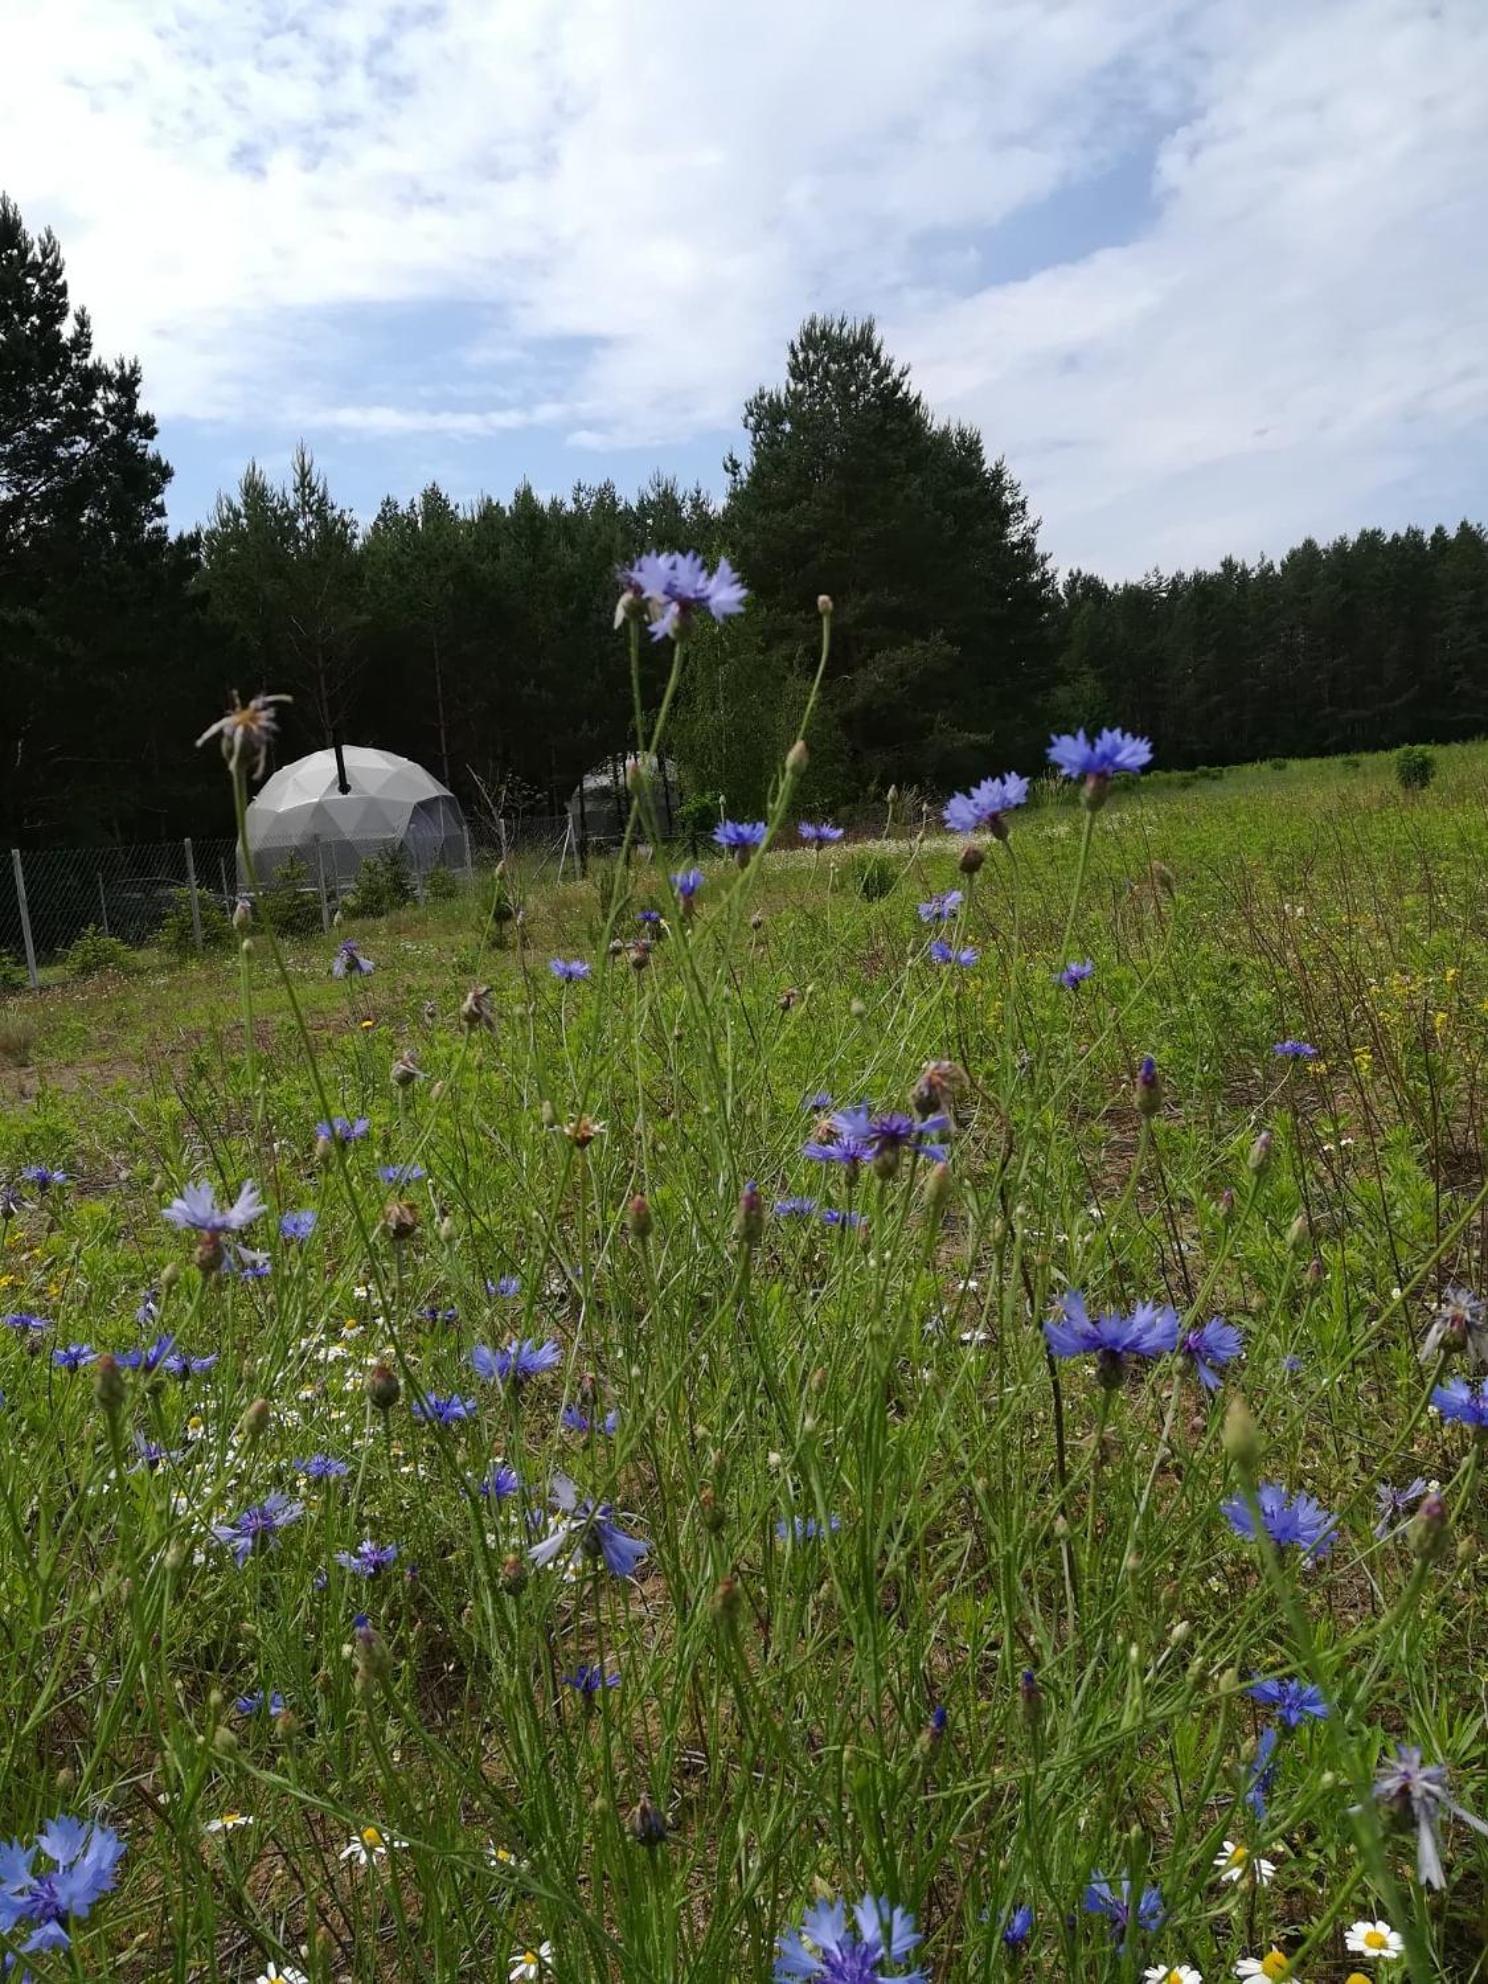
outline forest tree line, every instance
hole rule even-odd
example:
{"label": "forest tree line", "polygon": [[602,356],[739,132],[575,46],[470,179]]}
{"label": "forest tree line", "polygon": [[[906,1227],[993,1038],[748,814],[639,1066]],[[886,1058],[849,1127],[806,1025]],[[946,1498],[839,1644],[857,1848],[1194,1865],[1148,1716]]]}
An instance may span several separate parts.
{"label": "forest tree line", "polygon": [[[98,358],[85,310],[71,308],[60,246],[0,197],[0,846],[147,840],[204,830],[221,812],[220,772],[189,744],[235,689],[288,691],[284,759],[342,736],[419,759],[468,801],[480,784],[514,808],[558,811],[583,772],[631,746],[635,729],[626,643],[611,626],[618,568],[650,546],[728,554],[752,592],[745,616],[694,641],[670,743],[686,787],[752,812],[796,730],[819,643],[818,595],[835,599],[832,657],[813,728],[809,804],[846,811],[895,785],[935,795],[993,769],[1035,766],[1050,728],[1111,720],[1150,733],[1167,768],[1462,738],[1488,730],[1488,535],[1476,524],[1303,543],[1281,559],[1119,583],[1053,570],[1018,482],[972,427],[938,420],[867,322],[810,318],[788,348],[784,380],[745,403],[743,455],[727,459],[722,497],[657,476],[633,498],[604,481],[546,499],[524,484],[509,500],[458,505],[433,483],[412,501],[388,497],[368,524],[342,507],[304,447],[282,484],[251,463],[202,528],[172,535],[163,508],[169,477],[135,363]],[[669,656],[645,643],[643,701],[654,708]]]}

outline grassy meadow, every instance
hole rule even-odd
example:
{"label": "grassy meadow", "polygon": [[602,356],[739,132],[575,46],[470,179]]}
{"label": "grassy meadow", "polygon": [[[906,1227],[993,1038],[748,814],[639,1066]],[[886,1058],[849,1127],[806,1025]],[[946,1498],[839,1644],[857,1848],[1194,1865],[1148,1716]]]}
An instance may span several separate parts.
{"label": "grassy meadow", "polygon": [[[36,1978],[746,1980],[1488,1977],[1488,1843],[1467,1819],[1488,1815],[1488,1618],[1479,1432],[1431,1399],[1471,1373],[1488,1281],[1488,748],[1454,747],[1424,793],[1402,793],[1387,758],[1121,780],[1096,813],[1046,781],[971,875],[943,834],[799,849],[788,777],[776,805],[778,853],[706,861],[688,911],[668,878],[689,856],[596,863],[587,878],[523,895],[520,877],[277,948],[263,928],[218,957],[0,999],[0,1545],[1,1947]],[[161,1216],[197,1180],[225,1207],[253,1180],[265,1205],[237,1234],[201,1235]],[[1081,1295],[1089,1315],[1138,1319],[1096,1354],[1051,1355]],[[841,1162],[860,1101],[922,1121]],[[1385,1779],[1405,1744],[1450,1775]],[[103,1829],[81,1844],[37,1833],[60,1815]],[[342,938],[376,969],[331,976]],[[65,1892],[108,1836],[111,1866]],[[61,1902],[35,1886],[60,1860]]]}

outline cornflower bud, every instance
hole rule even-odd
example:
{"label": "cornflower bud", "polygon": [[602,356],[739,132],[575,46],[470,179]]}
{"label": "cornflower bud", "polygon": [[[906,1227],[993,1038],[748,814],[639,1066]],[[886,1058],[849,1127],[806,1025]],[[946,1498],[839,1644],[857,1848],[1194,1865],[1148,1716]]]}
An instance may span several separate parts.
{"label": "cornflower bud", "polygon": [[735,1221],[735,1236],[741,1245],[750,1248],[758,1245],[763,1236],[764,1224],[764,1210],[762,1200],[754,1180],[748,1180],[741,1194]]}
{"label": "cornflower bud", "polygon": [[629,1821],[631,1834],[637,1842],[649,1849],[655,1849],[665,1844],[668,1832],[666,1820],[644,1793],[632,1813]]}
{"label": "cornflower bud", "polygon": [[241,1429],[245,1438],[256,1441],[267,1429],[270,1421],[271,1409],[267,1398],[260,1396],[252,1401],[243,1414]]}
{"label": "cornflower bud", "polygon": [[122,1411],[127,1399],[127,1392],[122,1372],[115,1356],[108,1351],[97,1356],[93,1368],[93,1382],[96,1401],[107,1417],[114,1418]]}
{"label": "cornflower bud", "polygon": [[1143,1057],[1137,1076],[1135,1101],[1138,1111],[1144,1117],[1150,1119],[1160,1111],[1162,1100],[1162,1086],[1154,1058],[1150,1055]]}
{"label": "cornflower bud", "polygon": [[979,844],[970,840],[962,850],[959,860],[960,872],[969,877],[979,872],[985,861],[985,852]]}
{"label": "cornflower bud", "polygon": [[1408,1539],[1413,1557],[1422,1562],[1436,1562],[1451,1545],[1447,1506],[1440,1492],[1430,1492],[1419,1502],[1408,1524]]}
{"label": "cornflower bud", "polygon": [[386,1202],[382,1215],[382,1225],[390,1240],[397,1244],[401,1244],[412,1238],[420,1224],[417,1208],[409,1201],[395,1197]]}
{"label": "cornflower bud", "polygon": [[1272,1133],[1269,1129],[1263,1129],[1257,1136],[1252,1144],[1248,1159],[1248,1169],[1254,1173],[1260,1172],[1266,1165],[1270,1157],[1274,1141]]}
{"label": "cornflower bud", "polygon": [[245,931],[252,925],[252,903],[247,897],[238,897],[232,915],[232,926],[240,932]]}
{"label": "cornflower bud", "polygon": [[372,1366],[368,1374],[365,1387],[368,1399],[375,1409],[384,1413],[391,1411],[397,1404],[401,1395],[401,1384],[396,1370],[383,1359],[378,1359]]}
{"label": "cornflower bud", "polygon": [[786,756],[786,768],[793,775],[798,776],[806,770],[809,763],[809,751],[804,739],[798,738],[792,745]]}
{"label": "cornflower bud", "polygon": [[643,1241],[649,1238],[653,1230],[654,1221],[649,1202],[645,1195],[638,1193],[630,1200],[627,1212],[629,1229],[636,1239]]}
{"label": "cornflower bud", "polygon": [[834,611],[833,601],[830,595],[823,593],[818,596],[817,605],[817,610],[822,617],[829,617]]}
{"label": "cornflower bud", "polygon": [[1261,1455],[1261,1445],[1258,1427],[1243,1397],[1237,1393],[1231,1398],[1222,1427],[1222,1444],[1226,1453],[1247,1476],[1253,1477],[1258,1467]]}

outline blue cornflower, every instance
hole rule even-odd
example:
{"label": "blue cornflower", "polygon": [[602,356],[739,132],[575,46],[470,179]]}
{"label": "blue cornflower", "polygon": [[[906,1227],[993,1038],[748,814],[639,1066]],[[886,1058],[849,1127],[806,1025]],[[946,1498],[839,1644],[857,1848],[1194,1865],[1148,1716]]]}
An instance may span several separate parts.
{"label": "blue cornflower", "polygon": [[237,1565],[241,1568],[252,1554],[276,1546],[278,1533],[304,1514],[305,1504],[275,1490],[263,1502],[249,1508],[229,1522],[212,1526],[213,1534],[219,1542],[231,1548]]}
{"label": "blue cornflower", "polygon": [[318,1215],[314,1210],[299,1210],[283,1213],[279,1223],[279,1231],[282,1238],[292,1241],[301,1242],[309,1238],[315,1227]]}
{"label": "blue cornflower", "polygon": [[18,1188],[6,1181],[0,1179],[0,1224],[7,1222],[19,1213],[23,1206],[23,1201]]}
{"label": "blue cornflower", "polygon": [[942,965],[955,965],[966,969],[978,963],[980,952],[976,947],[954,947],[943,939],[933,939],[928,948],[928,954],[931,960]]}
{"label": "blue cornflower", "polygon": [[387,1183],[397,1185],[415,1182],[424,1178],[427,1174],[424,1167],[416,1163],[378,1166],[378,1176]]}
{"label": "blue cornflower", "polygon": [[1092,960],[1071,961],[1060,971],[1054,975],[1055,982],[1067,990],[1076,990],[1080,984],[1094,975],[1095,967]]}
{"label": "blue cornflower", "polygon": [[177,1453],[152,1440],[136,1429],[133,1438],[133,1444],[138,1458],[130,1472],[136,1472],[142,1469],[153,1474],[163,1463],[179,1458]]}
{"label": "blue cornflower", "polygon": [[452,1324],[458,1321],[459,1313],[457,1306],[451,1305],[442,1307],[437,1304],[426,1304],[416,1312],[422,1320],[435,1324]]}
{"label": "blue cornflower", "polygon": [[710,573],[698,553],[647,553],[620,575],[627,592],[647,600],[651,614],[649,632],[653,639],[684,637],[696,609],[706,609],[717,622],[742,611],[748,594],[726,557],[720,557],[716,569]]}
{"label": "blue cornflower", "polygon": [[487,1279],[485,1286],[488,1295],[507,1299],[512,1298],[520,1294],[522,1284],[519,1276],[505,1273],[494,1282]]}
{"label": "blue cornflower", "polygon": [[841,1901],[815,1903],[805,1912],[800,1931],[789,1931],[778,1939],[774,1976],[777,1984],[792,1984],[792,1980],[821,1980],[821,1984],[926,1984],[924,1971],[888,1970],[887,1964],[901,1965],[922,1940],[911,1913],[869,1893],[853,1909],[855,1932],[847,1927],[847,1911]]}
{"label": "blue cornflower", "polygon": [[219,1359],[219,1353],[211,1353],[195,1356],[179,1351],[173,1351],[160,1359],[160,1369],[184,1383],[192,1377],[204,1375],[212,1371]]}
{"label": "blue cornflower", "polygon": [[478,1492],[487,1499],[500,1500],[507,1499],[516,1494],[520,1487],[520,1480],[516,1470],[509,1463],[499,1462],[493,1464],[487,1474],[478,1485]]}
{"label": "blue cornflower", "polygon": [[397,1544],[378,1545],[370,1538],[364,1538],[354,1551],[336,1553],[335,1561],[353,1575],[370,1580],[389,1568],[397,1559],[399,1553]]}
{"label": "blue cornflower", "polygon": [[414,1418],[446,1426],[454,1425],[476,1415],[478,1403],[474,1397],[462,1397],[456,1394],[442,1396],[431,1392],[413,1402],[411,1410]]}
{"label": "blue cornflower", "polygon": [[840,1226],[851,1229],[856,1229],[864,1225],[866,1216],[858,1211],[830,1208],[824,1208],[820,1216],[823,1223],[832,1227]]}
{"label": "blue cornflower", "polygon": [[[1327,1555],[1337,1534],[1336,1519],[1305,1491],[1291,1498],[1280,1484],[1263,1481],[1256,1495],[1263,1529],[1277,1548],[1299,1547],[1305,1562],[1319,1561]],[[1256,1535],[1254,1518],[1248,1504],[1237,1496],[1221,1504],[1221,1510],[1237,1534],[1253,1541]]]}
{"label": "blue cornflower", "polygon": [[339,980],[350,975],[370,975],[375,969],[373,962],[362,955],[357,940],[348,938],[342,941],[331,965],[332,975]]}
{"label": "blue cornflower", "polygon": [[1085,1889],[1083,1904],[1087,1912],[1101,1914],[1107,1918],[1124,1946],[1133,1920],[1142,1930],[1151,1931],[1160,1927],[1166,1916],[1160,1889],[1154,1886],[1143,1889],[1134,1909],[1131,1900],[1131,1883],[1123,1878],[1118,1891],[1104,1876],[1096,1875]]}
{"label": "blue cornflower", "polygon": [[1018,1949],[1027,1941],[1034,1923],[1034,1912],[1031,1905],[1024,1903],[1014,1908],[1002,1931],[1002,1941],[1009,1949]]}
{"label": "blue cornflower", "polygon": [[149,1376],[161,1367],[173,1348],[175,1340],[173,1334],[168,1333],[159,1337],[147,1346],[133,1348],[116,1353],[116,1362],[122,1368],[140,1371],[141,1375]]}
{"label": "blue cornflower", "polygon": [[478,1343],[470,1352],[470,1363],[480,1378],[502,1385],[510,1383],[515,1391],[519,1391],[534,1378],[557,1367],[562,1362],[562,1354],[556,1342],[549,1339],[540,1344],[533,1340],[511,1338],[503,1349],[494,1351]]}
{"label": "blue cornflower", "polygon": [[705,877],[700,868],[693,867],[671,875],[670,879],[677,894],[684,904],[688,904],[704,885]]}
{"label": "blue cornflower", "polygon": [[1243,1337],[1238,1327],[1216,1316],[1201,1326],[1183,1333],[1177,1345],[1178,1350],[1191,1360],[1195,1374],[1209,1391],[1218,1390],[1222,1381],[1220,1368],[1243,1355]]}
{"label": "blue cornflower", "polygon": [[179,1229],[189,1229],[212,1235],[241,1232],[267,1209],[253,1181],[249,1180],[243,1185],[236,1200],[229,1208],[218,1209],[212,1187],[203,1180],[188,1184],[183,1193],[162,1210],[165,1220]]}
{"label": "blue cornflower", "polygon": [[621,1675],[617,1669],[606,1673],[598,1664],[580,1663],[573,1673],[562,1675],[563,1683],[582,1696],[592,1697],[604,1690],[618,1687],[621,1683]]}
{"label": "blue cornflower", "polygon": [[936,894],[916,907],[920,921],[927,923],[948,921],[954,916],[964,900],[963,891],[954,888]]}
{"label": "blue cornflower", "polygon": [[345,1478],[349,1472],[349,1464],[344,1460],[322,1453],[316,1453],[306,1458],[297,1460],[293,1464],[297,1472],[305,1478],[312,1480],[333,1480]]}
{"label": "blue cornflower", "polygon": [[967,793],[954,795],[943,809],[943,818],[947,829],[960,834],[969,834],[987,828],[998,838],[1006,838],[1005,814],[1026,803],[1030,781],[1016,773],[1009,773],[999,777],[987,777]]}
{"label": "blue cornflower", "polygon": [[[560,1417],[562,1425],[569,1430],[587,1436],[595,1427],[596,1423],[576,1404],[566,1404],[561,1411]],[[620,1416],[617,1409],[611,1409],[597,1425],[599,1430],[607,1437],[613,1437],[619,1426]]]}
{"label": "blue cornflower", "polygon": [[135,1320],[142,1329],[152,1327],[159,1318],[159,1289],[151,1288],[146,1290],[135,1312]]}
{"label": "blue cornflower", "polygon": [[552,1475],[550,1498],[558,1513],[553,1519],[550,1534],[528,1552],[533,1563],[544,1567],[564,1555],[575,1566],[581,1558],[598,1559],[617,1577],[631,1577],[647,1554],[650,1545],[618,1528],[611,1505],[581,1498],[575,1484],[562,1473]]}
{"label": "blue cornflower", "polygon": [[806,821],[798,821],[797,826],[798,835],[803,842],[817,847],[838,842],[843,838],[844,829],[826,822],[813,823]]}
{"label": "blue cornflower", "polygon": [[784,1518],[778,1519],[774,1526],[774,1533],[778,1541],[808,1542],[821,1540],[824,1536],[838,1532],[842,1525],[841,1517],[833,1512],[823,1524],[817,1517],[797,1515],[788,1520]]}
{"label": "blue cornflower", "polygon": [[653,928],[659,926],[663,920],[662,913],[654,908],[646,908],[637,912],[636,921]]}
{"label": "blue cornflower", "polygon": [[1129,1359],[1158,1357],[1177,1348],[1178,1320],[1172,1307],[1141,1303],[1128,1317],[1114,1313],[1090,1319],[1081,1292],[1072,1289],[1060,1298],[1061,1319],[1046,1320],[1043,1329],[1048,1349],[1059,1358],[1095,1355],[1101,1382],[1111,1385],[1119,1383]]}
{"label": "blue cornflower", "polygon": [[83,1343],[74,1343],[63,1347],[53,1348],[52,1359],[53,1364],[74,1373],[93,1361],[97,1353],[90,1345]]}
{"label": "blue cornflower", "polygon": [[33,1336],[45,1331],[51,1327],[50,1320],[32,1312],[10,1312],[0,1319],[4,1326],[22,1336]]}
{"label": "blue cornflower", "polygon": [[1272,1050],[1274,1055],[1282,1058],[1311,1060],[1318,1058],[1319,1050],[1309,1043],[1289,1039],[1274,1043]]}
{"label": "blue cornflower", "polygon": [[250,1281],[268,1278],[272,1273],[272,1261],[267,1253],[244,1248],[239,1248],[229,1256],[229,1264],[240,1280]]}
{"label": "blue cornflower", "polygon": [[776,1217],[808,1217],[816,1213],[819,1201],[809,1196],[797,1195],[784,1198],[775,1202],[774,1211]]}
{"label": "blue cornflower", "polygon": [[1448,1794],[1449,1768],[1441,1763],[1425,1766],[1419,1747],[1398,1745],[1394,1761],[1381,1770],[1374,1781],[1374,1797],[1401,1819],[1414,1823],[1417,1833],[1417,1870],[1422,1886],[1440,1889],[1446,1886],[1437,1828],[1445,1815],[1455,1815],[1481,1835],[1488,1836],[1488,1824],[1468,1812]]}
{"label": "blue cornflower", "polygon": [[943,1162],[947,1155],[946,1146],[935,1140],[949,1132],[951,1120],[942,1113],[917,1119],[902,1111],[887,1111],[872,1116],[868,1124],[867,1133],[873,1148],[876,1169],[885,1175],[892,1175],[901,1154],[906,1151],[923,1155],[935,1162]]}
{"label": "blue cornflower", "polygon": [[591,974],[591,966],[587,961],[579,959],[567,960],[555,957],[549,960],[549,970],[554,977],[565,982],[581,981],[589,978]]}
{"label": "blue cornflower", "polygon": [[1377,1483],[1376,1500],[1379,1516],[1373,1531],[1376,1540],[1383,1540],[1404,1523],[1414,1507],[1428,1492],[1427,1483],[1422,1477],[1415,1477],[1404,1489],[1398,1489],[1387,1483]]}
{"label": "blue cornflower", "polygon": [[1118,773],[1136,774],[1143,770],[1153,757],[1150,740],[1132,735],[1118,728],[1106,727],[1091,742],[1082,728],[1073,734],[1057,734],[1052,737],[1048,750],[1048,760],[1067,777],[1105,784]]}
{"label": "blue cornflower", "polygon": [[316,1126],[317,1137],[320,1141],[349,1143],[360,1140],[367,1134],[370,1127],[370,1119],[363,1116],[352,1121],[338,1114],[329,1121],[319,1121]]}
{"label": "blue cornflower", "polygon": [[[59,1816],[42,1829],[29,1848],[16,1839],[0,1845],[0,1932],[11,1942],[19,1941],[18,1932],[29,1924],[30,1932],[20,1948],[28,1954],[69,1948],[71,1922],[86,1918],[95,1902],[115,1885],[115,1870],[126,1849],[119,1835],[103,1825]],[[54,1864],[49,1871],[34,1872],[34,1863],[38,1850]],[[12,1958],[5,1958],[5,1969],[10,1970]]]}
{"label": "blue cornflower", "polygon": [[1288,1730],[1296,1729],[1309,1719],[1326,1719],[1330,1709],[1321,1690],[1309,1683],[1293,1678],[1263,1678],[1250,1684],[1246,1691],[1252,1700],[1275,1711],[1281,1724]]}
{"label": "blue cornflower", "polygon": [[836,1111],[818,1126],[818,1134],[803,1145],[803,1155],[817,1162],[841,1164],[852,1167],[872,1160],[877,1150],[872,1135],[872,1111],[866,1102]]}
{"label": "blue cornflower", "polygon": [[69,1182],[69,1175],[63,1171],[53,1169],[43,1164],[38,1164],[21,1167],[20,1176],[43,1193],[55,1186]]}
{"label": "blue cornflower", "polygon": [[721,851],[732,852],[740,866],[746,865],[753,851],[763,843],[767,830],[765,821],[741,822],[726,820],[713,830],[712,839]]}
{"label": "blue cornflower", "polygon": [[247,1716],[253,1715],[265,1709],[271,1717],[280,1715],[285,1707],[285,1698],[281,1692],[275,1690],[266,1695],[260,1690],[236,1697],[233,1708],[237,1714]]}
{"label": "blue cornflower", "polygon": [[1443,1419],[1460,1422],[1479,1430],[1488,1430],[1488,1379],[1481,1381],[1475,1389],[1468,1380],[1457,1378],[1433,1389],[1430,1402]]}

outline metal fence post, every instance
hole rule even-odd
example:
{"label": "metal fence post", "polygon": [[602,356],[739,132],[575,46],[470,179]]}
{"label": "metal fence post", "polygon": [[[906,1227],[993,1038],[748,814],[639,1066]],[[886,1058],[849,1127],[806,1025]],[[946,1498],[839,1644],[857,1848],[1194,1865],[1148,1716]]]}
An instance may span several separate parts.
{"label": "metal fence post", "polygon": [[196,877],[192,841],[189,836],[183,841],[187,879],[190,895],[193,932],[195,946],[199,953],[203,948],[203,933],[199,898]]}
{"label": "metal fence post", "polygon": [[101,868],[96,875],[98,887],[103,934],[107,937],[110,933],[109,928],[106,895]]}
{"label": "metal fence post", "polygon": [[462,821],[462,831],[464,852],[465,875],[467,880],[473,876],[473,860],[471,840],[468,824]]}
{"label": "metal fence post", "polygon": [[37,990],[39,983],[35,950],[28,909],[21,853],[18,848],[12,848],[12,855],[15,884],[24,951],[30,986]]}
{"label": "metal fence post", "polygon": [[317,868],[318,887],[323,933],[329,933],[331,926],[331,919],[322,841],[318,835],[314,839]]}

